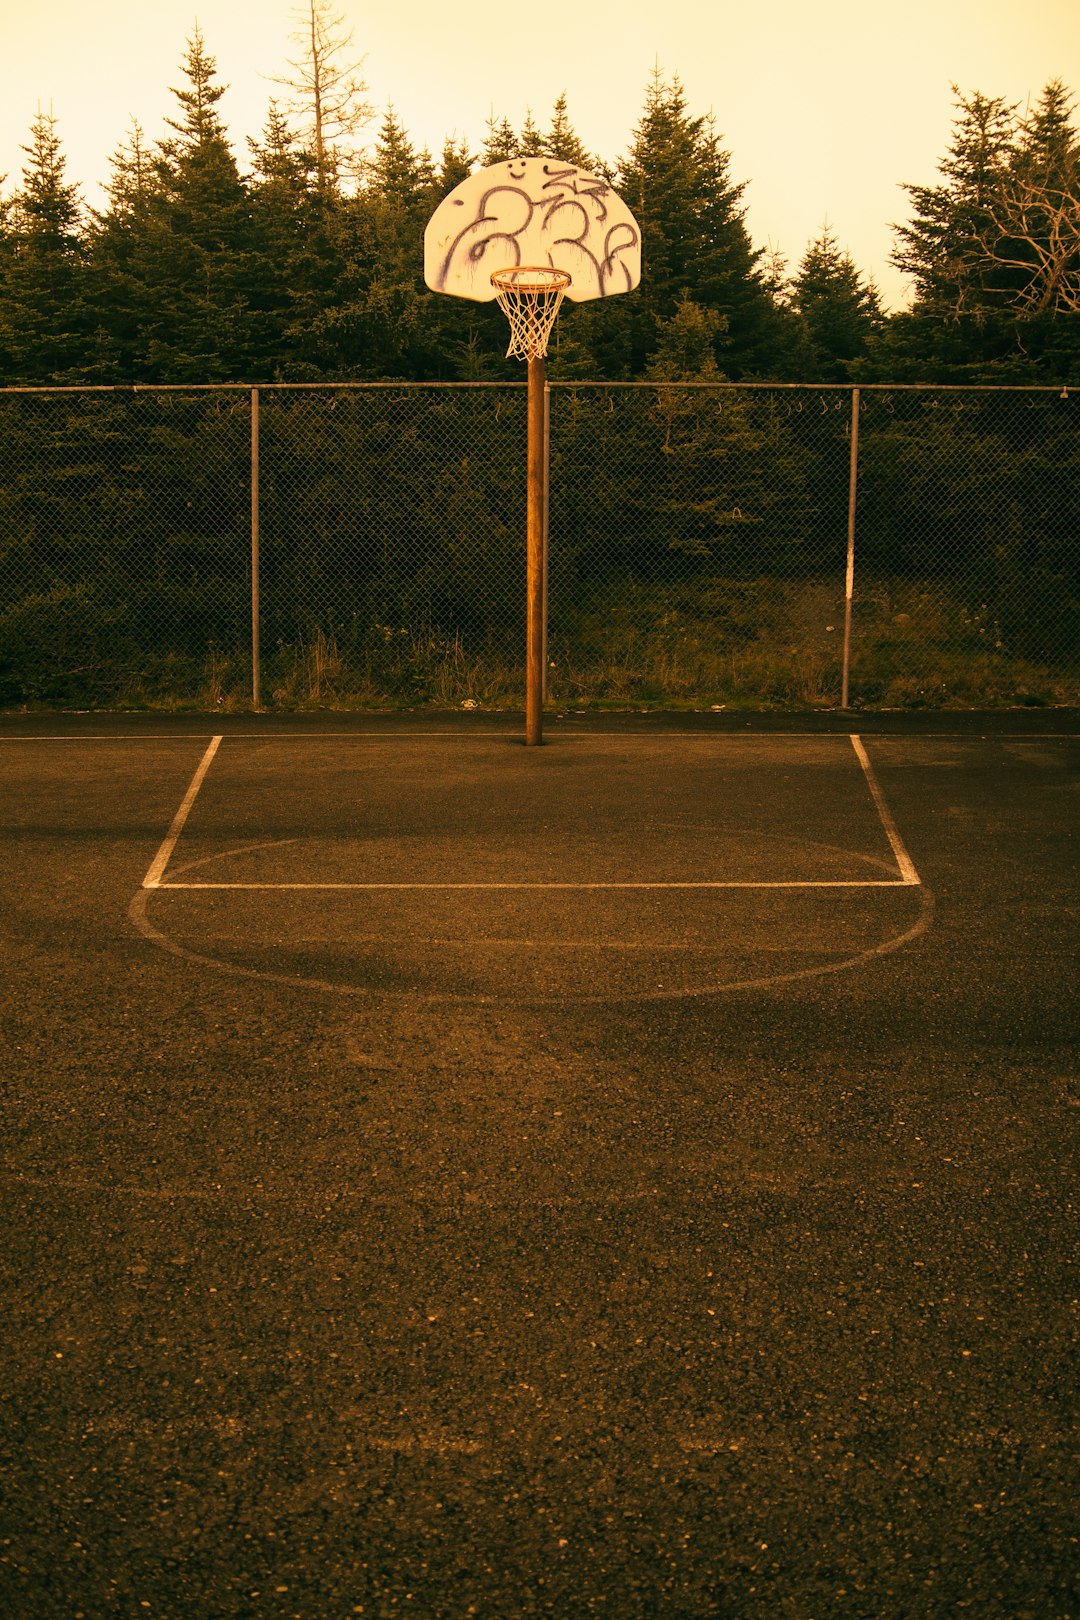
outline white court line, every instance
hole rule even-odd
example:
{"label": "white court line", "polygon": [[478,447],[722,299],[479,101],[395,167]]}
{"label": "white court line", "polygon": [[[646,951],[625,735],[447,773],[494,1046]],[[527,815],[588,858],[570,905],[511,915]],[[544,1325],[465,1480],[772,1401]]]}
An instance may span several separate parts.
{"label": "white court line", "polygon": [[486,890],[691,890],[875,888],[920,886],[921,881],[901,839],[859,735],[849,733],[849,739],[857,756],[900,873],[899,879],[871,880],[778,880],[575,882],[485,882],[463,883],[380,882],[354,883],[332,882],[297,883],[235,882],[162,882],[162,877],[223,736],[214,736],[197,769],[166,836],[143,881],[143,889],[194,890],[322,891],[413,890],[459,891]]}
{"label": "white court line", "polygon": [[921,882],[901,840],[859,736],[848,734],[861,766],[881,822],[901,874],[897,879],[865,880],[761,880],[579,882],[535,882],[519,881],[462,883],[436,882],[380,882],[350,883],[330,881],[318,882],[168,882],[143,885],[170,890],[215,891],[478,891],[532,890],[547,891],[666,890],[853,889],[920,886]]}
{"label": "white court line", "polygon": [[161,887],[161,878],[182,831],[188,816],[222,739],[222,735],[214,736],[195,773],[167,834],[147,872],[142,885],[143,889],[155,889]]}
{"label": "white court line", "polygon": [[912,880],[904,878],[880,880],[759,880],[651,882],[647,881],[601,882],[486,882],[462,883],[384,882],[355,883],[333,882],[276,883],[256,882],[169,882],[143,886],[169,890],[435,890],[442,891],[473,890],[619,890],[869,888],[911,887]]}
{"label": "white court line", "polygon": [[881,822],[905,884],[910,886],[919,885],[921,880],[906,850],[887,805],[866,751],[859,735],[851,734],[850,740],[861,766],[880,818]]}

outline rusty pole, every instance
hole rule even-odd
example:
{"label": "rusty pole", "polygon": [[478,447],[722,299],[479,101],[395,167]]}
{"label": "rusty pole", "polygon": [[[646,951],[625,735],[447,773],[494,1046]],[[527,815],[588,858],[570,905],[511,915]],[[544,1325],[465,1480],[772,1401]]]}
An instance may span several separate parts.
{"label": "rusty pole", "polygon": [[528,361],[527,563],[526,724],[526,746],[542,744],[543,689],[544,573],[544,442],[545,362],[542,357],[530,357]]}
{"label": "rusty pole", "polygon": [[251,625],[252,705],[257,712],[261,707],[260,614],[260,488],[259,465],[260,442],[259,423],[259,389],[254,386],[251,390]]}
{"label": "rusty pole", "polygon": [[545,381],[544,399],[543,499],[543,600],[542,623],[542,699],[545,707],[549,698],[549,665],[548,642],[550,507],[550,387]]}

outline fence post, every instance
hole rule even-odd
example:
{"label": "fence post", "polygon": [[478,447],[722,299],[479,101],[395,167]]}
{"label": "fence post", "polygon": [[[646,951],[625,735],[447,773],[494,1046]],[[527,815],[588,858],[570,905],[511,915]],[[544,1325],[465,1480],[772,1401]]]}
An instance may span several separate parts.
{"label": "fence post", "polygon": [[251,391],[251,629],[252,661],[252,703],[256,711],[261,708],[260,610],[259,451],[259,390],[254,386]]}
{"label": "fence post", "polygon": [[544,395],[544,433],[543,518],[542,645],[543,671],[542,676],[542,690],[544,703],[548,701],[549,670],[548,649],[548,572],[550,481],[550,408],[551,394],[550,385],[545,382]]}
{"label": "fence post", "polygon": [[855,524],[857,495],[860,393],[858,386],[852,389],[850,433],[849,484],[847,548],[841,704],[845,710],[850,706],[849,700],[855,543]]}

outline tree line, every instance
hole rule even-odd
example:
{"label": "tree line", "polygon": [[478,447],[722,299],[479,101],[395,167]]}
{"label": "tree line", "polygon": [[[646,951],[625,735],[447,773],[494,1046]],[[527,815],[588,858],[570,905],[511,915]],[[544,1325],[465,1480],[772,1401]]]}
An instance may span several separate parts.
{"label": "tree line", "polygon": [[934,181],[905,186],[911,217],[896,229],[895,263],[913,279],[911,308],[887,315],[874,286],[826,226],[793,271],[753,244],[745,221],[744,192],[714,121],[691,111],[679,78],[654,71],[625,153],[614,165],[583,147],[561,95],[545,125],[490,117],[479,153],[450,138],[437,158],[415,146],[394,107],[386,109],[373,140],[360,147],[372,115],[359,69],[327,0],[306,0],[297,55],[242,165],[218,109],[226,89],[198,29],[186,46],[175,116],[155,143],[136,124],[113,157],[105,207],[88,210],[68,180],[57,120],[41,112],[32,124],[21,181],[0,200],[0,385],[204,383],[217,381],[494,380],[519,374],[503,357],[506,327],[497,309],[428,293],[422,278],[422,233],[434,206],[475,167],[520,154],[544,154],[603,173],[629,202],[644,229],[645,261],[642,287],[630,297],[564,309],[549,366],[558,378],[1052,383],[1074,377],[1080,342],[1080,147],[1071,93],[1056,79],[1026,111],[999,97],[957,92],[953,138]]}

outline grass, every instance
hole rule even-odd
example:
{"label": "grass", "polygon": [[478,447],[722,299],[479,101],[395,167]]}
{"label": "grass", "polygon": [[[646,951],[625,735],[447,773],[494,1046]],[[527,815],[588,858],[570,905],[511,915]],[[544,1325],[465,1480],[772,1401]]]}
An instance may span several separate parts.
{"label": "grass", "polygon": [[[831,582],[708,579],[669,583],[625,583],[568,607],[552,600],[549,645],[549,702],[553,707],[812,710],[840,705],[845,604]],[[1071,705],[1080,702],[1077,655],[1054,668],[1018,654],[988,608],[913,583],[862,582],[855,603],[850,689],[853,707],[904,709]],[[472,638],[459,629],[387,624],[336,626],[330,621],[264,653],[264,704],[277,709],[522,709],[524,702],[523,626]],[[49,637],[8,672],[7,706],[243,711],[252,707],[248,652],[211,649],[202,660],[159,652],[111,666],[103,659],[66,669],[56,640]]]}
{"label": "grass", "polygon": [[[552,602],[547,698],[553,707],[799,709],[836,707],[841,697],[844,604],[832,584],[765,580],[623,585],[563,614]],[[986,614],[914,585],[867,584],[855,602],[850,698],[856,706],[894,708],[1060,705],[1080,702],[1080,678],[1019,657],[1001,639],[1000,627]],[[334,630],[321,629],[277,649],[268,669],[271,700],[278,709],[401,707],[513,709],[525,704],[524,668],[512,635],[478,648],[459,632],[376,624],[349,647]]]}

